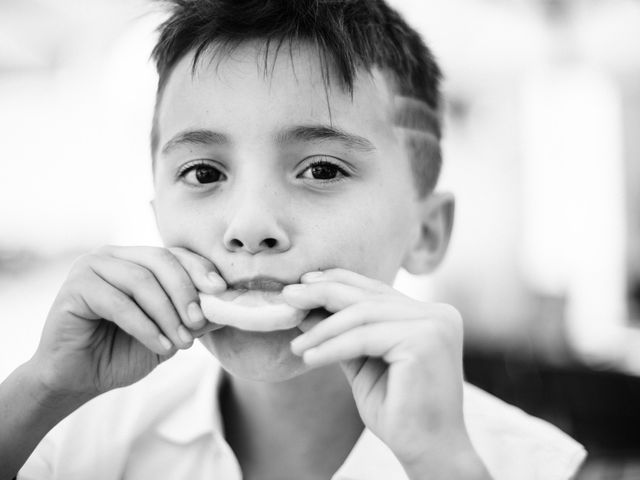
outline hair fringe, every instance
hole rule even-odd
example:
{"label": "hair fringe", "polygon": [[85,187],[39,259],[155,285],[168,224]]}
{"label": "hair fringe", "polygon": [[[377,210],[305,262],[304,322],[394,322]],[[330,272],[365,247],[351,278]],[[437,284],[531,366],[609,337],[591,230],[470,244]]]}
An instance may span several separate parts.
{"label": "hair fringe", "polygon": [[[307,42],[317,49],[327,96],[333,78],[347,92],[352,95],[355,78],[359,71],[371,71],[376,67],[391,75],[396,92],[402,96],[420,100],[437,112],[441,111],[441,99],[440,86],[442,74],[432,53],[417,32],[407,24],[398,12],[381,0],[153,0],[168,10],[169,16],[158,28],[159,38],[151,54],[159,75],[157,99],[159,99],[173,67],[189,52],[195,52],[192,67],[193,75],[204,52],[211,54],[209,62],[229,54],[244,41],[261,38],[265,41],[263,68],[265,75],[269,75],[283,46],[288,42],[290,56],[295,42]],[[414,139],[412,143],[419,151],[432,150]],[[431,132],[439,139],[440,127]],[[439,154],[435,172],[439,171]]]}

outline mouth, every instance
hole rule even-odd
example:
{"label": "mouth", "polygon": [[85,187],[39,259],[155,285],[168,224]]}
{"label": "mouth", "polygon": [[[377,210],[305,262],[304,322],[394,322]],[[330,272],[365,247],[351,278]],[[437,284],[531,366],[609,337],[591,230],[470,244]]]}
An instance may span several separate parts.
{"label": "mouth", "polygon": [[216,294],[199,294],[204,317],[220,327],[234,327],[240,330],[259,332],[269,332],[283,330],[290,330],[300,325],[309,312],[298,309],[286,303],[282,294],[282,289],[289,283],[276,278],[260,276],[229,282],[227,290]]}
{"label": "mouth", "polygon": [[253,290],[268,292],[281,292],[285,286],[289,283],[272,277],[264,276],[260,276],[241,280],[229,284],[229,289],[242,291]]}
{"label": "mouth", "polygon": [[282,291],[285,286],[292,282],[288,282],[274,277],[264,276],[258,276],[254,277],[249,277],[232,282],[228,282],[228,289],[217,295],[220,299],[233,302],[238,305],[254,307],[276,304],[281,304],[285,303],[282,297]]}

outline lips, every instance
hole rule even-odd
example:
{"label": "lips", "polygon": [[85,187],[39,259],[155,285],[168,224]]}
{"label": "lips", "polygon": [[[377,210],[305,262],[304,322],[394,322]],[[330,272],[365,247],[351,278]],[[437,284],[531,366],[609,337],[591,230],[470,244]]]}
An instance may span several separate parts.
{"label": "lips", "polygon": [[219,297],[226,300],[231,301],[239,305],[252,306],[258,306],[270,304],[284,303],[282,299],[282,290],[288,284],[281,280],[273,277],[259,276],[229,283],[228,290],[220,294]]}
{"label": "lips", "polygon": [[264,276],[265,277],[256,277],[249,279],[241,280],[230,284],[228,288],[235,290],[257,290],[269,292],[280,292],[288,284],[278,279]]}

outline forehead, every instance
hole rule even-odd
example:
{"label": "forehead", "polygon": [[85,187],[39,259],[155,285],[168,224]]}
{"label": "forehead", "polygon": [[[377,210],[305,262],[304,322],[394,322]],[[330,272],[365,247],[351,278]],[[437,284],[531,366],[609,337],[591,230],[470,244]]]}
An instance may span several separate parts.
{"label": "forehead", "polygon": [[330,68],[323,68],[323,61],[314,48],[301,44],[283,46],[276,54],[265,54],[263,44],[246,42],[227,54],[204,52],[193,69],[194,52],[186,55],[174,68],[165,86],[156,114],[157,143],[161,147],[167,140],[180,131],[196,128],[212,128],[229,130],[225,133],[240,132],[244,135],[262,135],[298,124],[322,124],[335,126],[378,141],[394,140],[394,93],[385,75],[378,70],[357,72],[352,94],[343,87]]}

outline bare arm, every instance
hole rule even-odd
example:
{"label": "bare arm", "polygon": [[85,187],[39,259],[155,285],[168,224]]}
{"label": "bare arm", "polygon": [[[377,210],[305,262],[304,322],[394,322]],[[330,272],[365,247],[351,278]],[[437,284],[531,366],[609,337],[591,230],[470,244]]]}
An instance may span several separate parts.
{"label": "bare arm", "polygon": [[0,422],[2,426],[0,432],[0,480],[10,480],[14,478],[19,470],[45,435],[66,416],[90,399],[90,397],[69,396],[55,395],[47,391],[38,379],[37,370],[34,362],[30,361],[17,368],[0,386]]}
{"label": "bare arm", "polygon": [[208,280],[208,274],[216,272],[214,266],[205,259],[183,249],[168,250],[150,247],[104,247],[78,259],[60,290],[47,317],[38,349],[32,359],[15,370],[0,386],[0,480],[12,479],[47,433],[59,422],[89,400],[107,391],[135,383],[180,349],[192,346],[194,330],[220,328],[207,322],[200,311],[197,284],[200,291],[215,291],[217,287]]}

